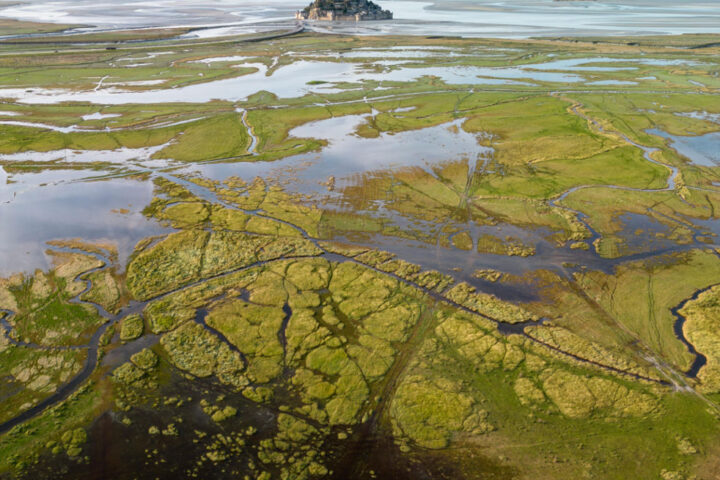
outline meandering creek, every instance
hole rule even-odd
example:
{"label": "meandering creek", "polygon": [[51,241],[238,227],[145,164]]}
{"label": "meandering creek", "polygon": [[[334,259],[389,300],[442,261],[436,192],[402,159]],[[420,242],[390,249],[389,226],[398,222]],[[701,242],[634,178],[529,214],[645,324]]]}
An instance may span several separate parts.
{"label": "meandering creek", "polygon": [[[244,157],[186,164],[150,158],[171,144],[101,151],[68,149],[0,155],[9,166],[35,162],[37,170],[0,170],[6,184],[0,186],[0,275],[49,267],[45,241],[78,238],[91,242],[112,242],[119,250],[117,265],[123,268],[138,241],[174,231],[142,214],[154,195],[152,180],[162,178],[181,185],[200,199],[259,218],[271,218],[262,211],[242,209],[224,200],[213,189],[190,181],[195,176],[220,182],[235,176],[250,182],[258,176],[333,213],[356,212],[402,232],[419,231],[417,238],[385,232],[333,233],[328,237],[351,245],[376,247],[427,270],[436,270],[505,301],[523,303],[539,301],[539,292],[531,285],[477,278],[475,270],[490,269],[520,277],[530,271],[549,270],[570,283],[582,269],[612,274],[620,264],[717,245],[718,220],[684,219],[691,239],[683,244],[672,240],[668,226],[646,215],[630,213],[617,216],[627,254],[610,259],[600,255],[597,246],[601,236],[586,212],[568,206],[570,196],[585,189],[598,188],[650,193],[673,192],[679,188],[680,168],[657,160],[658,148],[645,146],[609,129],[583,112],[583,105],[575,104],[569,112],[593,127],[593,133],[618,137],[628,146],[642,151],[644,160],[667,170],[666,185],[656,188],[587,184],[573,186],[549,199],[546,206],[571,214],[587,233],[581,246],[551,240],[556,231],[496,221],[482,225],[468,214],[439,221],[422,220],[393,206],[392,201],[368,196],[366,209],[354,212],[347,192],[369,180],[391,178],[399,171],[416,171],[444,185],[437,170],[451,164],[464,166],[467,179],[456,186],[461,203],[455,210],[469,209],[469,190],[476,176],[491,173],[503,174],[503,166],[495,163],[493,141],[503,141],[491,132],[469,133],[459,112],[440,125],[392,133],[380,133],[374,138],[359,135],[362,127],[373,123],[380,112],[373,109],[370,114],[337,116],[291,128],[290,139],[319,139],[327,144],[318,151],[289,156],[273,162],[255,162],[261,142],[245,108],[234,108],[251,142]],[[421,48],[409,50],[396,49],[384,60],[373,62],[385,69],[367,68],[360,60],[378,58],[382,52],[370,49],[339,55],[354,62],[304,59],[278,68],[269,76],[267,64],[245,63],[246,57],[220,57],[201,60],[206,63],[231,62],[257,69],[251,74],[179,87],[126,91],[101,79],[93,90],[75,91],[15,88],[0,89],[0,96],[27,104],[53,104],[76,101],[107,105],[133,104],[204,103],[217,99],[236,102],[264,89],[282,98],[341,92],[343,82],[410,82],[422,77],[434,76],[451,86],[506,86],[535,87],[537,83],[632,86],[635,80],[589,80],[594,73],[613,72],[624,74],[645,66],[701,67],[701,62],[636,58],[574,58],[502,67],[458,66],[413,66],[405,61],[428,55]],[[158,342],[161,337],[150,334],[102,353],[101,342],[109,327],[131,314],[141,314],[148,303],[216,278],[265,265],[276,260],[253,263],[186,285],[143,302],[131,302],[115,314],[107,312],[99,305],[81,298],[93,287],[88,275],[111,267],[112,262],[99,254],[56,248],[91,255],[104,265],[76,276],[86,287],[69,301],[92,307],[102,320],[86,345],[65,347],[86,352],[83,368],[51,394],[16,417],[0,424],[1,434],[72,396],[99,367],[110,370],[128,361],[131,355]],[[325,249],[306,230],[287,221],[279,221],[315,245],[329,261],[357,263],[421,291],[432,300],[493,322],[504,335],[519,335],[570,359],[627,377],[666,385],[670,383],[597,362],[534,337],[530,328],[547,324],[548,318],[512,324],[476,312],[410,280]],[[646,132],[667,139],[669,147],[698,166],[713,167],[720,165],[718,132],[684,138],[653,129]],[[680,309],[704,290],[672,309],[675,335],[695,358],[685,376],[694,379],[707,360],[685,337]],[[516,240],[533,251],[526,256],[482,252],[477,239],[484,236]],[[194,321],[245,360],[243,352],[207,321],[212,307],[196,309]],[[86,128],[5,119],[0,124],[34,128],[61,134],[88,132]],[[0,325],[10,344],[33,349],[51,349],[14,338],[13,312],[4,309]],[[292,320],[293,311],[286,303],[277,341],[286,349],[285,329]],[[461,248],[453,242],[461,232],[471,237],[470,248]],[[117,113],[83,115],[83,121],[117,117]],[[155,126],[174,126],[205,118],[198,117]],[[440,241],[445,226],[456,227],[444,243]],[[388,112],[390,116],[411,112],[415,106]],[[418,94],[407,92],[387,98],[406,99]],[[103,162],[103,168],[84,168],[92,162]],[[441,48],[430,55],[436,58],[446,55]],[[0,112],[0,116],[15,117],[14,112]],[[122,61],[139,61],[143,58],[127,58]]]}

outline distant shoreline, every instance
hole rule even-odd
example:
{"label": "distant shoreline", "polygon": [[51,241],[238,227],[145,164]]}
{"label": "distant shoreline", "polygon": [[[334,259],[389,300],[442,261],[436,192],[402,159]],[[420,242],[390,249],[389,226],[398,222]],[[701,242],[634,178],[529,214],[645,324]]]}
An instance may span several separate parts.
{"label": "distant shoreline", "polygon": [[[480,0],[472,1],[447,0],[440,4],[430,1],[382,0],[381,7],[395,13],[392,21],[368,21],[329,25],[312,25],[311,29],[318,32],[357,35],[422,35],[473,38],[545,38],[647,36],[720,33],[720,9],[709,7],[706,3],[693,0],[679,7],[671,2],[635,0],[624,5],[617,1],[608,3],[611,8],[599,8],[593,0],[562,0],[532,3]],[[186,0],[184,9],[173,9],[171,3],[165,4],[154,17],[145,9],[135,8],[141,0],[130,0],[121,5],[103,10],[92,6],[81,9],[77,0],[69,0],[61,5],[51,3],[47,0],[37,0],[31,3],[21,1],[11,6],[0,6],[0,22],[14,27],[0,29],[6,38],[11,35],[67,35],[78,31],[98,33],[146,30],[183,30],[187,33],[202,32],[203,37],[221,37],[292,28],[296,11],[306,5],[304,1],[271,0],[264,9],[253,9],[240,3],[207,8],[202,15],[188,16],[192,3],[202,4],[201,0]]]}

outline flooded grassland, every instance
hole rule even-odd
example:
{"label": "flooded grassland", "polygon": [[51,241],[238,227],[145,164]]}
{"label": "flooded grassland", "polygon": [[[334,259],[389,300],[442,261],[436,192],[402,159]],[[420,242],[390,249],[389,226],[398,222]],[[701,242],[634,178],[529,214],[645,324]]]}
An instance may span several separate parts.
{"label": "flooded grassland", "polygon": [[250,42],[238,36],[207,40],[169,37],[108,43],[109,32],[84,42],[0,44],[0,403],[0,478],[250,478],[254,479],[379,478],[495,478],[712,479],[720,466],[720,240],[719,48],[681,36],[662,46],[654,39],[609,42],[334,36],[305,33]]}

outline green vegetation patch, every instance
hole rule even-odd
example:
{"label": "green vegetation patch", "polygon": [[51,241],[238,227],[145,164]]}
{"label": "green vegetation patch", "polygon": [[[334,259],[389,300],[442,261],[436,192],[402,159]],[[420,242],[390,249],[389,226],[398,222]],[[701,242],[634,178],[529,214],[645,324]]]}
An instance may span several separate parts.
{"label": "green vegetation patch", "polygon": [[720,320],[720,287],[716,286],[699,294],[697,299],[689,301],[678,313],[686,318],[683,329],[689,342],[694,345],[695,349],[706,357],[708,363],[701,368],[697,375],[701,383],[700,388],[707,393],[720,393],[720,339],[718,335],[719,330],[717,325]]}
{"label": "green vegetation patch", "polygon": [[120,332],[120,337],[121,341],[126,342],[134,340],[143,335],[145,326],[143,318],[139,315],[130,315],[122,320]]}

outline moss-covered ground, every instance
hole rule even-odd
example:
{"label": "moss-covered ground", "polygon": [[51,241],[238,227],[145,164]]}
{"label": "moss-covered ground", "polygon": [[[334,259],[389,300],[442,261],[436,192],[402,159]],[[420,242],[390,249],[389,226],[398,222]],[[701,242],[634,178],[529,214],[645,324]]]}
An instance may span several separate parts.
{"label": "moss-covered ground", "polygon": [[[146,220],[166,227],[159,236],[143,239],[125,256],[111,238],[95,241],[48,239],[48,266],[0,279],[0,478],[86,478],[100,471],[114,478],[209,478],[304,479],[327,478],[714,479],[720,455],[718,317],[720,166],[702,165],[650,129],[699,140],[717,131],[717,48],[684,49],[708,37],[677,37],[660,47],[655,37],[609,43],[592,40],[499,40],[325,36],[307,33],[255,43],[243,38],[192,41],[175,37],[181,32],[149,31],[143,43],[135,31],[89,36],[84,45],[0,44],[0,89],[10,89],[0,111],[0,163],[10,182],[70,167],[87,172],[86,182],[126,176],[155,190],[152,201],[140,207]],[[264,68],[268,79],[299,62],[324,62],[356,74],[325,77],[322,67],[295,97],[264,90],[232,101],[218,88],[216,100],[200,103],[27,103],[12,90],[87,92],[118,89],[134,92],[216,86],[212,82],[249,77]],[[396,52],[451,49],[459,55],[410,56],[403,64],[378,64],[380,57],[342,56],[346,52]],[[521,83],[478,84],[473,73],[463,85],[442,73],[475,68],[482,77],[506,78],[510,67]],[[387,147],[397,158],[370,158],[363,147],[408,138],[406,145]],[[329,159],[323,155],[350,138],[358,148]],[[426,67],[435,73],[419,78],[392,75]],[[536,73],[583,76],[571,84]],[[414,149],[413,141],[438,149],[442,154]],[[337,126],[347,119],[355,122],[347,133]]]}

